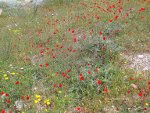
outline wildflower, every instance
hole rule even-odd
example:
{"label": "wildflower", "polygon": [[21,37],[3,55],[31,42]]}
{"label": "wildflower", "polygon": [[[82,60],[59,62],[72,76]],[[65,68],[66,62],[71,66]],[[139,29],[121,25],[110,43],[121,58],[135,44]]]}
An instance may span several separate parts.
{"label": "wildflower", "polygon": [[81,81],[85,79],[84,78],[83,76],[81,77],[80,78]]}
{"label": "wildflower", "polygon": [[119,16],[115,16],[115,20],[117,20]]}
{"label": "wildflower", "polygon": [[129,94],[132,92],[129,90],[126,92]]}
{"label": "wildflower", "polygon": [[48,112],[48,109],[45,109],[46,112]]}
{"label": "wildflower", "polygon": [[102,84],[101,80],[98,80],[97,82],[98,84]]}
{"label": "wildflower", "polygon": [[103,37],[103,40],[106,40],[106,37]]}
{"label": "wildflower", "polygon": [[71,70],[66,71],[69,73]]}
{"label": "wildflower", "polygon": [[45,104],[50,105],[50,99],[46,99],[48,100],[44,100],[44,102]]}
{"label": "wildflower", "polygon": [[140,10],[140,11],[144,11],[145,9],[143,6]]}
{"label": "wildflower", "polygon": [[59,83],[59,87],[62,87],[64,85],[60,84]]}
{"label": "wildflower", "polygon": [[76,31],[73,29],[72,32],[73,33]]}
{"label": "wildflower", "polygon": [[62,91],[58,91],[58,93],[62,93]]}
{"label": "wildflower", "polygon": [[10,78],[6,77],[5,76],[5,80],[8,80]]}
{"label": "wildflower", "polygon": [[78,107],[77,106],[76,111],[80,112],[82,110],[80,109],[82,108]]}
{"label": "wildflower", "polygon": [[77,41],[75,37],[74,40],[75,43]]}
{"label": "wildflower", "polygon": [[11,101],[12,100],[9,100],[5,101],[9,104]]}
{"label": "wildflower", "polygon": [[147,106],[150,104],[146,103],[144,104]]}
{"label": "wildflower", "polygon": [[20,82],[18,81],[16,81],[15,84],[20,84]]}
{"label": "wildflower", "polygon": [[101,30],[100,33],[101,36],[103,34]]}
{"label": "wildflower", "polygon": [[5,110],[2,110],[1,113],[6,113]]}
{"label": "wildflower", "polygon": [[10,74],[14,75],[17,73],[13,72]]}
{"label": "wildflower", "polygon": [[7,74],[2,75],[5,77],[7,77]]}
{"label": "wildflower", "polygon": [[143,96],[142,92],[141,92],[138,94],[141,98]]}
{"label": "wildflower", "polygon": [[107,87],[104,89],[105,93],[108,93],[109,91]]}
{"label": "wildflower", "polygon": [[28,96],[27,95],[26,100],[29,100],[30,98],[30,96]]}
{"label": "wildflower", "polygon": [[47,68],[49,65],[49,63],[44,64],[46,65]]}
{"label": "wildflower", "polygon": [[112,22],[114,20],[109,20],[109,22]]}
{"label": "wildflower", "polygon": [[5,96],[8,97],[10,95],[6,93]]}
{"label": "wildflower", "polygon": [[34,103],[38,103],[39,101],[38,100],[34,100]]}

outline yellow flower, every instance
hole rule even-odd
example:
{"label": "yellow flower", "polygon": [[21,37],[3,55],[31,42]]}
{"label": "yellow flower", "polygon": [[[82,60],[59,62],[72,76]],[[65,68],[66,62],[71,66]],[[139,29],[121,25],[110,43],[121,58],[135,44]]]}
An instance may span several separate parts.
{"label": "yellow flower", "polygon": [[39,101],[41,101],[41,98],[36,99]]}
{"label": "yellow flower", "polygon": [[58,91],[58,93],[62,93],[62,91]]}
{"label": "yellow flower", "polygon": [[2,75],[5,77],[7,77],[7,74]]}
{"label": "yellow flower", "polygon": [[147,106],[150,104],[146,103],[144,104]]}
{"label": "yellow flower", "polygon": [[22,113],[26,113],[24,112],[22,111]]}
{"label": "yellow flower", "polygon": [[34,100],[34,103],[38,103],[39,101],[38,100]]}
{"label": "yellow flower", "polygon": [[6,77],[5,76],[5,80],[8,80],[10,78]]}
{"label": "yellow flower", "polygon": [[44,102],[45,104],[50,105],[50,99],[46,99],[48,100],[44,100]]}
{"label": "yellow flower", "polygon": [[37,98],[41,98],[41,96],[36,94],[35,97]]}
{"label": "yellow flower", "polygon": [[13,72],[10,74],[14,75],[17,73]]}
{"label": "yellow flower", "polygon": [[45,109],[46,112],[48,112],[48,109]]}

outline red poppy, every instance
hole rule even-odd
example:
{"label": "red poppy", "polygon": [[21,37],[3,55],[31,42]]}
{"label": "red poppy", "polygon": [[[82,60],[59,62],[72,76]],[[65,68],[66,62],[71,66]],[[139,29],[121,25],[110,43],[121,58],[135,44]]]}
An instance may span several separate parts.
{"label": "red poppy", "polygon": [[100,33],[101,36],[103,34],[101,30]]}
{"label": "red poppy", "polygon": [[78,107],[77,106],[76,111],[80,112],[78,111],[81,111],[81,109],[82,108]]}
{"label": "red poppy", "polygon": [[98,79],[97,83],[100,84],[102,84],[102,81]]}
{"label": "red poppy", "polygon": [[43,65],[41,64],[38,66],[43,67]]}
{"label": "red poppy", "polygon": [[143,96],[142,92],[141,92],[138,94],[141,98]]}
{"label": "red poppy", "polygon": [[6,94],[3,92],[1,92],[1,95]]}
{"label": "red poppy", "polygon": [[30,98],[30,96],[26,96],[26,100],[29,100]]}
{"label": "red poppy", "polygon": [[72,71],[70,70],[67,71],[68,73]]}
{"label": "red poppy", "polygon": [[57,87],[57,84],[54,84],[54,88]]}
{"label": "red poppy", "polygon": [[61,84],[59,84],[60,89],[63,85]]}
{"label": "red poppy", "polygon": [[81,77],[84,75],[80,74],[78,75]]}
{"label": "red poppy", "polygon": [[20,82],[18,81],[16,81],[15,84],[20,84]]}
{"label": "red poppy", "polygon": [[109,20],[109,22],[112,22],[114,20]]}
{"label": "red poppy", "polygon": [[132,92],[129,90],[126,92],[129,94]]}
{"label": "red poppy", "polygon": [[130,79],[131,81],[135,79],[133,78],[132,76]]}
{"label": "red poppy", "polygon": [[115,16],[115,20],[117,20],[119,16]]}
{"label": "red poppy", "polygon": [[8,105],[11,101],[12,100],[7,100]]}
{"label": "red poppy", "polygon": [[72,32],[73,33],[76,31],[73,29]]}
{"label": "red poppy", "polygon": [[8,97],[10,95],[6,93],[5,96]]}
{"label": "red poppy", "polygon": [[103,40],[106,40],[106,37],[103,37]]}
{"label": "red poppy", "polygon": [[82,75],[80,78],[81,81],[85,79],[84,78]]}
{"label": "red poppy", "polygon": [[140,11],[144,11],[145,9],[143,6],[140,10]]}
{"label": "red poppy", "polygon": [[104,89],[105,93],[108,93],[109,91],[107,87]]}
{"label": "red poppy", "polygon": [[2,110],[1,113],[6,113],[5,110]]}
{"label": "red poppy", "polygon": [[77,41],[75,37],[74,40],[75,43]]}
{"label": "red poppy", "polygon": [[49,63],[44,64],[46,65],[47,68],[49,65]]}

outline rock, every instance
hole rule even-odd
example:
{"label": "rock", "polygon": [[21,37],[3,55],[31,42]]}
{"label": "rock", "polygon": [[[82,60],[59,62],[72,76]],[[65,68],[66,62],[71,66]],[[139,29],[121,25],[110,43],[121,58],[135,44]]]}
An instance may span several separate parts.
{"label": "rock", "polygon": [[16,102],[15,100],[15,105],[17,110],[20,111],[27,107],[27,106],[23,100],[17,100]]}

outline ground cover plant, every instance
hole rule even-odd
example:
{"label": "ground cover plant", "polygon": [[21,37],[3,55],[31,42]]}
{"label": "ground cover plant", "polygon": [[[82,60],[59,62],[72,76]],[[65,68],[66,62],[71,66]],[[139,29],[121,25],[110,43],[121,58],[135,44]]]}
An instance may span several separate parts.
{"label": "ground cover plant", "polygon": [[[149,103],[150,105],[150,80],[149,75],[150,63],[150,44],[150,24],[149,20],[150,16],[150,12],[149,8],[150,4],[150,0],[66,0],[45,0],[42,5],[21,7],[11,8],[6,5],[8,4],[2,4],[3,11],[0,17],[0,109],[1,113],[139,113],[150,112]],[[139,67],[145,67],[136,69],[134,66],[129,66],[132,64],[132,60],[127,60],[132,56],[129,56],[139,54],[137,62],[142,62],[140,59],[146,58],[146,63]],[[147,57],[143,57],[143,53],[147,53]]]}

